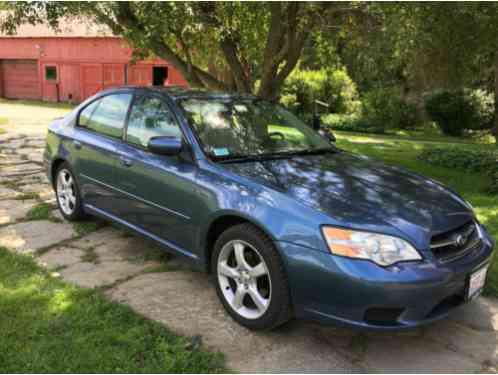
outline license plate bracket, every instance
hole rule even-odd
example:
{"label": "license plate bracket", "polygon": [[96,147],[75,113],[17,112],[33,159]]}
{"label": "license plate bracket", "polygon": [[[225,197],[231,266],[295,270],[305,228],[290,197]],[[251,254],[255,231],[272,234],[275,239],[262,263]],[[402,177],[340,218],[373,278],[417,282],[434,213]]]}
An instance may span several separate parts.
{"label": "license plate bracket", "polygon": [[478,297],[484,288],[487,272],[489,265],[487,265],[475,271],[470,274],[468,279],[467,286],[467,291],[466,296],[468,300]]}

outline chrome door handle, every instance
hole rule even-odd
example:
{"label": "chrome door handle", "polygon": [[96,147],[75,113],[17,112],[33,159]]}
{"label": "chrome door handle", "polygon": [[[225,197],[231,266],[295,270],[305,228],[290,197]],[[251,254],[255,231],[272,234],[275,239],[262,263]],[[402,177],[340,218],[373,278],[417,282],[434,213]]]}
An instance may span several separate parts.
{"label": "chrome door handle", "polygon": [[127,167],[131,167],[133,163],[132,160],[125,157],[120,157],[120,160],[121,164]]}
{"label": "chrome door handle", "polygon": [[78,141],[74,140],[76,141],[73,141],[74,147],[77,149],[81,149],[82,147],[82,143]]}

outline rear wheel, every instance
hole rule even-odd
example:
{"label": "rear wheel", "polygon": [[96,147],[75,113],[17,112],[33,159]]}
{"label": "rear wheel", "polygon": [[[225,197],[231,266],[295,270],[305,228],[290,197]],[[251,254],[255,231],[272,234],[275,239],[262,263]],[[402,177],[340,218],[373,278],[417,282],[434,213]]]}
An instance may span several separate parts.
{"label": "rear wheel", "polygon": [[287,279],[280,256],[272,242],[262,231],[250,224],[242,224],[230,228],[221,235],[216,242],[212,257],[212,271],[218,295],[228,313],[239,323],[251,329],[271,329],[285,322],[291,318],[291,303]]}
{"label": "rear wheel", "polygon": [[81,198],[78,185],[68,163],[64,162],[59,167],[56,172],[55,189],[59,209],[64,218],[71,221],[77,221],[82,219],[86,216],[83,211]]}

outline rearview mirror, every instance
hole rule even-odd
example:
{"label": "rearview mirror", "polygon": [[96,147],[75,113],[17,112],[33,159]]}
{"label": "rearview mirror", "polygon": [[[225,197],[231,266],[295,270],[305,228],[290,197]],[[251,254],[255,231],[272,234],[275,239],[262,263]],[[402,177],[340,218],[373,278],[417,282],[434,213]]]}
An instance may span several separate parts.
{"label": "rearview mirror", "polygon": [[182,150],[182,139],[175,137],[160,136],[158,137],[153,137],[149,140],[147,148],[151,152],[156,154],[173,156],[174,155],[178,155]]}

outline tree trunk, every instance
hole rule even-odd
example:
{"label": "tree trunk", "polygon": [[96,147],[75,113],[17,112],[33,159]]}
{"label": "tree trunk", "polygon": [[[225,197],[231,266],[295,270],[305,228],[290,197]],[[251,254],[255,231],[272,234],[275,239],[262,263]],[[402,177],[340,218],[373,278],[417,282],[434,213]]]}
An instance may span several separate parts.
{"label": "tree trunk", "polygon": [[494,88],[495,100],[494,121],[494,125],[492,129],[492,133],[495,138],[495,144],[498,148],[498,52],[495,53],[494,75]]}

